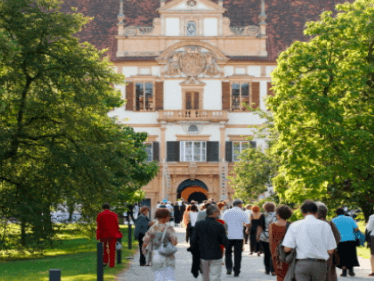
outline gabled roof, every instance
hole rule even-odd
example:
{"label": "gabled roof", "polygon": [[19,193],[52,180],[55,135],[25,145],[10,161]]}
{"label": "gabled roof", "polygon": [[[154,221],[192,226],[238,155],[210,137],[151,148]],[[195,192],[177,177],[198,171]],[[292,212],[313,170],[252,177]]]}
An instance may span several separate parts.
{"label": "gabled roof", "polygon": [[[267,42],[268,60],[274,61],[278,58],[279,53],[283,51],[295,41],[306,41],[309,39],[303,35],[303,30],[306,22],[318,20],[321,13],[326,10],[335,11],[335,5],[340,3],[347,2],[346,0],[265,0],[266,5],[267,23],[267,32],[268,38]],[[77,7],[79,12],[95,18],[78,35],[82,41],[88,41],[94,45],[99,49],[109,48],[112,60],[115,60],[115,55],[117,51],[117,43],[115,37],[117,34],[117,16],[119,12],[119,0],[63,0],[66,2],[62,4],[62,11],[71,12],[70,7]],[[224,0],[223,6],[228,11],[223,15],[231,19],[231,26],[236,26],[257,25],[261,21],[257,18],[260,13],[261,4],[261,0]],[[159,17],[157,10],[160,6],[160,0],[125,0],[124,5],[125,21],[127,26],[131,25],[144,26],[151,26],[154,18]],[[217,4],[218,0],[211,0]],[[354,0],[348,0],[350,3]]]}

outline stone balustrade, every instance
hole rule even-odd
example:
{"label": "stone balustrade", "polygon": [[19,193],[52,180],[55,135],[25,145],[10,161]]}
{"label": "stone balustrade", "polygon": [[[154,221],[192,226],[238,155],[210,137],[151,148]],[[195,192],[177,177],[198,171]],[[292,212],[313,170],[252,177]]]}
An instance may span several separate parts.
{"label": "stone balustrade", "polygon": [[158,122],[166,121],[166,122],[189,121],[200,121],[219,122],[223,122],[221,121],[228,122],[228,115],[227,111],[219,110],[200,110],[186,109],[184,110],[164,110],[158,111],[159,116],[158,117]]}

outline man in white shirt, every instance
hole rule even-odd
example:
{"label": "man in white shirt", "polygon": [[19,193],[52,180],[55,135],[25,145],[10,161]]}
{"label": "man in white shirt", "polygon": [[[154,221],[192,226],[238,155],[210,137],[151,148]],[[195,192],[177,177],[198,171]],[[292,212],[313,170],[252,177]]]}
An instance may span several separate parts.
{"label": "man in white shirt", "polygon": [[[228,229],[228,245],[226,248],[226,252],[225,263],[228,276],[234,271],[234,276],[238,277],[240,273],[242,255],[243,243],[243,224],[245,224],[247,232],[249,231],[249,218],[246,213],[242,210],[242,206],[243,202],[241,199],[235,199],[233,202],[233,208],[225,211],[223,215],[223,219],[227,225]],[[232,261],[232,249],[234,246],[234,268]]]}
{"label": "man in white shirt", "polygon": [[327,268],[327,264],[326,262],[329,258],[329,254],[333,253],[337,246],[333,233],[330,226],[327,222],[317,219],[318,206],[312,201],[307,200],[303,204],[300,208],[305,219],[292,223],[289,227],[282,244],[284,247],[285,252],[289,252],[296,247],[296,256],[295,277],[297,281],[303,281],[326,280]]}
{"label": "man in white shirt", "polygon": [[368,221],[367,228],[366,228],[369,235],[369,242],[371,253],[371,274],[370,272],[369,276],[374,276],[374,214],[370,216]]}

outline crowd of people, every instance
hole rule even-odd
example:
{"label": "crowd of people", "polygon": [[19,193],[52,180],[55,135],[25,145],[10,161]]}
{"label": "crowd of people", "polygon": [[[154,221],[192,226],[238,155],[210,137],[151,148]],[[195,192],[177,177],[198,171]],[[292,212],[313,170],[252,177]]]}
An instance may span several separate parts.
{"label": "crowd of people", "polygon": [[[328,209],[322,202],[305,201],[300,208],[304,218],[293,223],[289,222],[293,212],[289,207],[284,205],[276,207],[274,203],[268,202],[261,206],[265,212],[261,212],[259,206],[243,205],[243,201],[235,198],[230,207],[225,201],[217,202],[208,200],[200,204],[193,201],[189,203],[181,202],[174,205],[169,202],[160,202],[154,216],[154,222],[148,217],[149,208],[145,206],[140,208],[139,216],[135,221],[135,236],[139,242],[141,266],[151,266],[154,272],[155,280],[175,280],[175,253],[178,240],[173,226],[180,224],[186,229],[186,242],[190,244],[189,250],[193,256],[192,273],[196,278],[201,273],[204,281],[221,280],[223,264],[226,269],[226,273],[238,277],[241,272],[241,263],[245,244],[249,243],[249,255],[257,254],[259,257],[263,254],[265,274],[271,274],[279,280],[301,281],[308,280],[319,281],[323,280],[332,281],[338,280],[336,268],[342,269],[340,276],[355,276],[354,267],[360,266],[357,257],[357,247],[364,240],[368,241],[371,252],[372,272],[368,276],[374,276],[374,214],[370,217],[367,227],[366,240],[353,218],[346,216],[343,208],[337,208],[335,217],[330,222],[326,220]],[[113,226],[115,230],[109,235],[104,235],[100,222],[105,216],[111,221],[117,218],[109,213],[109,209],[106,204],[104,210],[98,217],[98,238],[105,243],[105,247],[114,248],[113,243],[109,236],[120,237],[118,227]],[[104,263],[108,263],[108,254],[104,251]]]}

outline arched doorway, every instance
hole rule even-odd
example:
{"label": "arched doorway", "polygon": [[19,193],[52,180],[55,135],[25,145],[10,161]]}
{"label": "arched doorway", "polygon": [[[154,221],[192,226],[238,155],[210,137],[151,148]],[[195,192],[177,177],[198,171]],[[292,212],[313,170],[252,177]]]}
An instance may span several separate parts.
{"label": "arched doorway", "polygon": [[177,199],[182,199],[191,202],[192,200],[196,201],[200,203],[208,198],[208,189],[206,185],[202,181],[198,180],[186,180],[180,184],[177,190]]}
{"label": "arched doorway", "polygon": [[197,201],[198,203],[202,203],[203,201],[208,199],[207,196],[203,193],[199,192],[195,192],[193,193],[188,197],[187,201],[189,202],[193,201]]}

